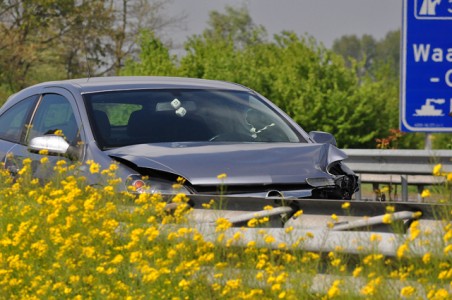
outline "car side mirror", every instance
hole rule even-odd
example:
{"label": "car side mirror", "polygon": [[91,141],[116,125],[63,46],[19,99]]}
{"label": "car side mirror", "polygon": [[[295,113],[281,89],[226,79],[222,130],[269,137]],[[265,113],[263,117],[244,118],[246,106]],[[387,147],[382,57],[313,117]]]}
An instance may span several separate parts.
{"label": "car side mirror", "polygon": [[310,138],[317,143],[325,143],[337,146],[336,140],[334,136],[331,133],[319,131],[313,131],[309,132],[309,134]]}
{"label": "car side mirror", "polygon": [[77,149],[69,144],[62,136],[54,135],[44,135],[46,136],[41,136],[33,138],[30,142],[28,146],[28,150],[34,153],[38,153],[41,151],[47,151],[49,155],[63,155],[67,156],[71,159],[78,158],[78,153]]}

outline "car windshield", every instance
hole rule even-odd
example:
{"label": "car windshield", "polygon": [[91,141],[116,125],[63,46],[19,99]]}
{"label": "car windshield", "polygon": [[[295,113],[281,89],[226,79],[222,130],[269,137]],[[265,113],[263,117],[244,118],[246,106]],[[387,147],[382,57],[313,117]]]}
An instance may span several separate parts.
{"label": "car windshield", "polygon": [[298,132],[290,125],[288,121],[257,96],[247,92],[239,91],[204,89],[165,89],[163,90],[149,90],[115,91],[85,94],[84,97],[94,135],[101,148],[110,148],[145,143],[182,142],[282,142],[305,142]]}

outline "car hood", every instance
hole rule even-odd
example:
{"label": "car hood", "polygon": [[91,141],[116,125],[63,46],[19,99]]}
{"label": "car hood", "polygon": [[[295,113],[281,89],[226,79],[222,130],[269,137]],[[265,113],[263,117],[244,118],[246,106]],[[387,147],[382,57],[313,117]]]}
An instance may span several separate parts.
{"label": "car hood", "polygon": [[202,143],[160,143],[158,144],[141,144],[112,149],[106,151],[110,157],[128,161],[140,168],[146,168],[171,173],[183,177],[194,185],[218,185],[220,180],[216,177],[220,174],[226,174],[225,184],[247,185],[252,184],[297,184],[304,183],[307,178],[328,178],[332,176],[326,172],[327,166],[335,162],[343,160],[347,157],[344,152],[329,144],[293,143],[254,143],[244,144]]}

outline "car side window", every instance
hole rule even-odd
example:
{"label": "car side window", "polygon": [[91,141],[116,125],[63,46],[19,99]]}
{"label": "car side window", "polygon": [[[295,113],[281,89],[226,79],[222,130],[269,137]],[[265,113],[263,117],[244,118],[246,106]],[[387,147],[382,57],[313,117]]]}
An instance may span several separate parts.
{"label": "car side window", "polygon": [[73,110],[69,101],[63,96],[55,94],[45,94],[43,97],[37,109],[32,121],[30,135],[30,139],[38,136],[42,136],[48,134],[62,134],[70,144],[75,145],[77,141],[78,128]]}
{"label": "car side window", "polygon": [[25,125],[26,120],[34,106],[36,96],[32,96],[21,101],[13,106],[0,116],[0,139],[2,139],[17,143],[20,143],[22,134],[24,133]]}

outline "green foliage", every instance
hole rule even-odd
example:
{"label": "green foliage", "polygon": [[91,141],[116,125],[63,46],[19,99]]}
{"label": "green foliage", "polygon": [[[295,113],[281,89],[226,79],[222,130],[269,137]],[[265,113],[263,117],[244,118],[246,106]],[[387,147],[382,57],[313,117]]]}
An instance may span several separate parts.
{"label": "green foliage", "polygon": [[270,99],[307,130],[321,130],[333,133],[341,143],[340,147],[372,147],[376,138],[384,127],[384,117],[380,118],[385,111],[385,107],[378,84],[371,82],[359,82],[354,70],[346,68],[342,59],[330,51],[316,44],[314,40],[306,37],[301,38],[289,31],[276,36],[274,42],[265,42],[235,48],[235,41],[231,39],[224,39],[220,41],[214,41],[207,35],[193,37],[186,45],[187,54],[181,59],[180,69],[183,76],[217,79],[238,82],[252,88]]}
{"label": "green foliage", "polygon": [[131,59],[127,60],[125,66],[120,72],[121,75],[157,75],[162,76],[175,75],[176,70],[175,65],[176,58],[170,55],[169,50],[154,34],[148,31],[143,31],[140,35],[139,44],[141,51],[140,50],[139,60],[135,61]]}
{"label": "green foliage", "polygon": [[432,135],[433,143],[433,148],[436,149],[452,149],[452,135],[449,133],[439,133]]}
{"label": "green foliage", "polygon": [[11,92],[7,87],[0,85],[0,105],[4,105],[3,104],[11,94]]}

